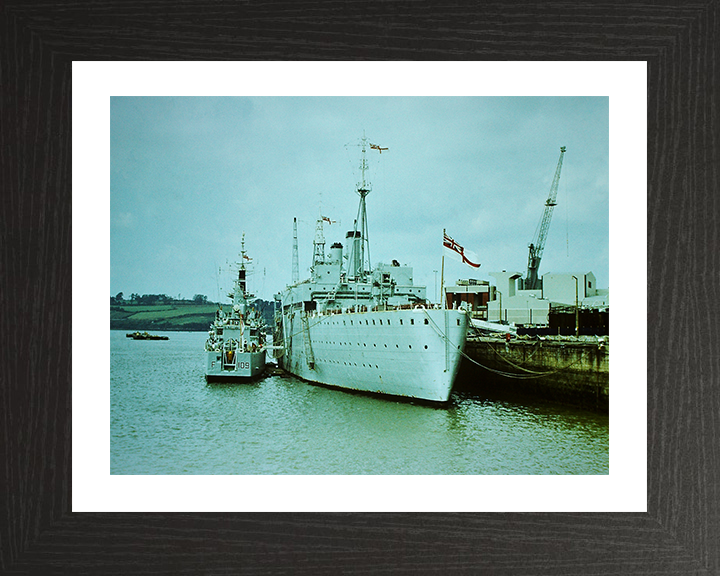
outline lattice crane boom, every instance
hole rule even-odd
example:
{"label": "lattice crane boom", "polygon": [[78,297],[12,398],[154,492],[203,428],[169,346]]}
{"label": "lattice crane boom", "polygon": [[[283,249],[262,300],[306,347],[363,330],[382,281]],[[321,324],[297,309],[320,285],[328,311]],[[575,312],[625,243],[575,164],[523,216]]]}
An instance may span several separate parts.
{"label": "lattice crane boom", "polygon": [[535,290],[540,288],[540,280],[538,273],[540,263],[544,249],[553,212],[555,206],[563,160],[566,147],[563,145],[560,149],[560,156],[557,165],[549,194],[545,203],[545,207],[542,218],[538,227],[533,241],[529,246],[528,266],[525,284],[525,289]]}

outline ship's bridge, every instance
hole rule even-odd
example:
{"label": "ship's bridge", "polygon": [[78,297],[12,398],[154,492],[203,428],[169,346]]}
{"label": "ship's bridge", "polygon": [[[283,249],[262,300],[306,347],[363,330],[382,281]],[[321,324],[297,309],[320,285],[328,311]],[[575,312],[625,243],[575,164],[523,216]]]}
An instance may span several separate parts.
{"label": "ship's bridge", "polygon": [[423,286],[414,286],[413,281],[413,268],[409,266],[400,266],[397,261],[393,261],[392,265],[380,263],[373,272],[373,283],[382,287],[393,285],[392,298],[388,303],[398,305],[419,300],[424,301],[426,298],[426,288]]}

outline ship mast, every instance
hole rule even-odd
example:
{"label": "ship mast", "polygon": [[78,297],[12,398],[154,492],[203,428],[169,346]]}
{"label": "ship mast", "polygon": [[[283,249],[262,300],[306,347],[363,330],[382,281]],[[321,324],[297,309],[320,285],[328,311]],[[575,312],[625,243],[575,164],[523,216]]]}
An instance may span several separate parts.
{"label": "ship mast", "polygon": [[366,174],[368,167],[366,153],[367,140],[364,134],[361,143],[361,181],[357,185],[357,192],[360,196],[360,200],[357,217],[355,221],[355,235],[359,232],[360,236],[359,248],[360,250],[358,261],[360,267],[354,271],[356,278],[361,281],[364,280],[365,270],[365,256],[367,252],[368,270],[370,267],[369,263],[370,261],[368,227],[366,209],[366,198],[371,190],[371,186],[366,180]]}
{"label": "ship mast", "polygon": [[320,208],[319,215],[316,224],[315,238],[313,244],[314,248],[313,259],[313,266],[325,263],[325,240],[323,228],[323,223],[322,208]]}
{"label": "ship mast", "polygon": [[292,284],[297,284],[299,281],[299,269],[298,246],[297,223],[297,218],[293,218],[293,235],[292,258]]}
{"label": "ship mast", "polygon": [[[353,277],[360,281],[364,280],[367,271],[371,271],[371,265],[367,216],[366,209],[366,198],[372,188],[366,177],[369,166],[367,160],[367,148],[377,149],[380,153],[387,149],[368,142],[364,134],[361,140],[361,180],[357,185],[357,192],[360,197],[357,216],[352,234],[353,238],[351,245],[351,256],[349,260],[354,269],[349,271],[349,277]],[[367,261],[367,269],[365,264]]]}
{"label": "ship mast", "polygon": [[236,281],[236,287],[233,298],[234,306],[240,306],[240,312],[245,313],[244,309],[247,305],[247,299],[253,297],[253,295],[247,293],[247,271],[246,262],[251,260],[247,255],[245,248],[245,234],[243,233],[241,245],[240,261],[238,265],[238,277]]}

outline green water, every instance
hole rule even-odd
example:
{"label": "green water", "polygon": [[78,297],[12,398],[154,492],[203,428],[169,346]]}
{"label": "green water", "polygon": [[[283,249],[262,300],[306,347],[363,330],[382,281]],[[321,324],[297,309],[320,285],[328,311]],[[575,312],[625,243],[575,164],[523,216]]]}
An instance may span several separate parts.
{"label": "green water", "polygon": [[494,401],[464,393],[454,393],[448,406],[440,408],[382,397],[360,395],[312,385],[291,377],[271,376],[249,384],[206,384],[203,377],[205,332],[159,332],[170,337],[169,341],[133,341],[120,331],[111,331],[111,474],[119,474],[457,474],[609,474],[609,417],[576,409],[528,401],[520,402]]}

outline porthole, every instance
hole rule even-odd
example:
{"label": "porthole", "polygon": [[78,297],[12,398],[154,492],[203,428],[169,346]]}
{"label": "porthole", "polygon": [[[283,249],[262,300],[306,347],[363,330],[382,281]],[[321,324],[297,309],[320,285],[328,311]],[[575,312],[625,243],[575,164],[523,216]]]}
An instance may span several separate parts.
{"label": "porthole", "polygon": [[409,345],[409,349],[412,349],[412,347],[413,346]]}
{"label": "porthole", "polygon": [[428,349],[428,346],[426,345],[423,347],[426,349]]}
{"label": "porthole", "polygon": [[426,326],[429,322],[427,318],[424,319],[424,323]]}
{"label": "porthole", "polygon": [[414,319],[411,319],[410,321],[411,325],[414,325]]}

